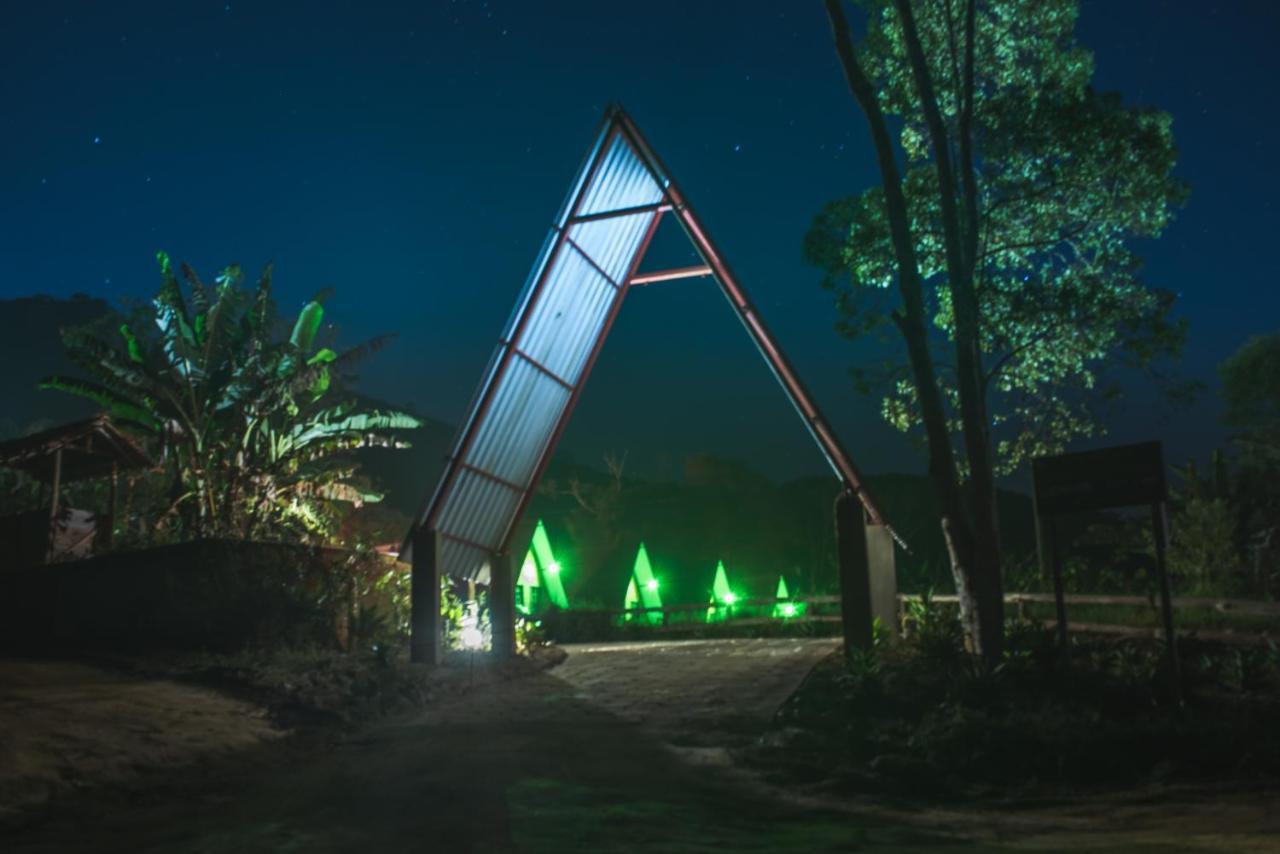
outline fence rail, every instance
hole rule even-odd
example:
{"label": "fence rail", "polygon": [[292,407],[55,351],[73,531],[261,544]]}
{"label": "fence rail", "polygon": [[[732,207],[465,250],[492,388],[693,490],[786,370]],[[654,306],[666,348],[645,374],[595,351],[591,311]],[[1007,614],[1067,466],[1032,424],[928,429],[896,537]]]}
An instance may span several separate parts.
{"label": "fence rail", "polygon": [[[654,613],[662,614],[662,624],[651,626],[655,631],[666,632],[692,631],[706,625],[693,621],[672,621],[671,616],[721,610],[726,611],[724,621],[717,624],[739,627],[771,625],[782,623],[840,623],[839,615],[809,613],[805,609],[789,617],[759,616],[758,609],[787,604],[812,606],[839,605],[840,597],[835,595],[794,596],[788,599],[764,598],[737,600],[732,605],[716,602],[675,605],[646,608],[574,610],[574,614],[593,615],[606,618],[637,617]],[[1206,611],[1236,616],[1280,619],[1280,602],[1207,597],[1174,597],[1171,604],[1176,610]],[[1068,622],[1069,632],[1124,637],[1162,638],[1163,632],[1157,627],[1081,622]],[[1280,622],[1275,630],[1257,631],[1178,630],[1180,636],[1193,634],[1201,639],[1231,643],[1262,644],[1280,640]],[[1064,597],[1068,608],[1084,606],[1120,607],[1156,607],[1154,600],[1145,596],[1093,594],[1070,594]],[[1019,617],[1026,618],[1026,605],[1055,603],[1053,593],[1014,592],[1005,594],[1005,603],[1016,607]],[[959,597],[953,594],[940,594],[927,597],[933,604],[958,605]],[[920,594],[897,594],[900,609],[908,603],[923,601],[926,597]],[[734,611],[757,611],[750,616],[734,616]],[[1047,619],[1045,626],[1056,626],[1056,619]]]}
{"label": "fence rail", "polygon": [[[1174,597],[1170,602],[1175,609],[1188,610],[1211,610],[1221,613],[1245,616],[1280,617],[1280,603],[1249,600],[1203,597]],[[1067,606],[1105,606],[1156,607],[1154,599],[1140,596],[1081,594],[1068,594],[1063,597]],[[1005,603],[1020,606],[1031,603],[1053,604],[1055,600],[1053,594],[1043,593],[1020,593],[1005,593]],[[950,594],[930,596],[933,602],[952,604],[958,603],[958,596]],[[920,601],[925,597],[919,594],[898,594],[899,602]]]}

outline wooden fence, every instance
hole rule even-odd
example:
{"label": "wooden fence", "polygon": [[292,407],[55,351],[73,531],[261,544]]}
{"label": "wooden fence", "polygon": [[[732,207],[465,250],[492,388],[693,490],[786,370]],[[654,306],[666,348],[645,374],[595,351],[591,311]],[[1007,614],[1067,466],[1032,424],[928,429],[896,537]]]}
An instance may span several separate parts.
{"label": "wooden fence", "polygon": [[[724,619],[715,624],[742,627],[804,622],[840,623],[840,614],[812,613],[812,606],[839,606],[840,596],[823,595],[780,599],[769,598],[737,600],[731,605],[716,603],[676,605],[648,608],[577,611],[612,618],[638,617],[652,613],[662,613],[662,624],[651,627],[656,631],[673,632],[691,631],[706,627],[702,621],[671,619],[709,610],[725,610]],[[1206,611],[1235,616],[1275,620],[1277,625],[1261,630],[1177,630],[1180,636],[1192,635],[1207,640],[1254,645],[1280,642],[1280,602],[1203,597],[1174,597],[1171,602],[1175,611]],[[1082,607],[1136,607],[1156,609],[1155,601],[1143,596],[1071,594],[1064,597],[1067,609]],[[1115,636],[1160,638],[1164,634],[1160,628],[1124,624],[1068,622],[1068,632]],[[1028,618],[1028,605],[1054,605],[1054,594],[1015,592],[1004,595],[1006,604],[1014,607],[1019,618]],[[805,605],[792,617],[760,616],[760,611],[784,604]],[[922,601],[925,597],[918,594],[898,594],[899,614],[904,614],[907,603]],[[958,605],[958,596],[941,594],[928,597],[933,604],[952,606]],[[1054,627],[1057,621],[1051,618],[1044,621],[1046,626]]]}

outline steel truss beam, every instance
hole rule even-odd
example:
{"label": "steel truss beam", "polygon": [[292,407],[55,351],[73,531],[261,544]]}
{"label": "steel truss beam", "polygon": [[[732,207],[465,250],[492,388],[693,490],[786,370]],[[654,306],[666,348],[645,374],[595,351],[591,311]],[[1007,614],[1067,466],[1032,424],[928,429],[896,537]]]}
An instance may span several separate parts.
{"label": "steel truss beam", "polygon": [[651,272],[649,273],[637,274],[630,279],[629,284],[638,286],[681,279],[703,277],[715,274],[710,266],[704,264]]}

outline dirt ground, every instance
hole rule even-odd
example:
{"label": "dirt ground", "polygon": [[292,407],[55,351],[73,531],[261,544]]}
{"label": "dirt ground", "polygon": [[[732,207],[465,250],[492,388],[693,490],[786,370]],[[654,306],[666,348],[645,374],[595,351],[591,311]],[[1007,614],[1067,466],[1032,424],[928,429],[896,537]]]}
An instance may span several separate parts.
{"label": "dirt ground", "polygon": [[811,663],[829,651],[832,642],[770,640],[570,647],[568,660],[555,670],[510,681],[489,683],[430,709],[371,727],[334,745],[291,755],[284,740],[265,738],[211,775],[134,791],[127,799],[112,792],[84,793],[42,822],[0,838],[5,852],[384,852],[629,851],[633,852],[1016,851],[1280,851],[1280,810],[1274,796],[1162,792],[1149,801],[1086,802],[1012,811],[899,810],[782,794],[733,765],[728,748],[752,737]]}
{"label": "dirt ground", "polygon": [[182,768],[276,740],[283,733],[271,725],[264,709],[200,687],[115,674],[84,664],[68,662],[0,660],[0,820],[69,792],[100,786],[119,786],[136,780],[140,773]]}

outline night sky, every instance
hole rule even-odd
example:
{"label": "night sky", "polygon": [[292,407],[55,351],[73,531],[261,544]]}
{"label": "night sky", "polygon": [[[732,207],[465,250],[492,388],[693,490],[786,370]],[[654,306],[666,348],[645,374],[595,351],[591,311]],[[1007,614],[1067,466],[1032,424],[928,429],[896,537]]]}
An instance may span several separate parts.
{"label": "night sky", "polygon": [[[846,370],[875,347],[845,342],[833,332],[834,308],[799,249],[810,220],[826,200],[860,191],[878,179],[863,119],[844,87],[820,2],[563,2],[273,3],[168,1],[149,3],[10,3],[0,30],[0,296],[86,293],[110,299],[151,296],[157,283],[153,254],[162,247],[210,277],[227,262],[240,261],[251,275],[273,258],[281,307],[291,310],[324,285],[337,286],[329,313],[349,343],[385,330],[402,334],[362,372],[368,392],[454,424],[460,417],[606,103],[625,103],[692,200],[858,462],[870,472],[923,469],[911,445],[879,420],[876,402],[854,394]],[[1096,53],[1099,86],[1171,112],[1182,153],[1178,173],[1192,185],[1191,203],[1161,240],[1144,247],[1149,282],[1176,290],[1192,328],[1182,370],[1212,383],[1215,366],[1249,335],[1275,330],[1280,310],[1275,201],[1280,185],[1276,156],[1279,6],[1272,3],[1085,0],[1079,36]],[[678,477],[683,456],[703,450],[746,459],[776,477],[822,471],[824,464],[713,285],[706,279],[639,289],[630,296],[561,448],[585,463],[607,451],[627,452],[633,472]],[[1171,414],[1137,386],[1111,423],[1113,441],[1163,437],[1172,459],[1201,455],[1224,440],[1212,391],[1194,411]],[[664,242],[665,261],[682,255]]]}

